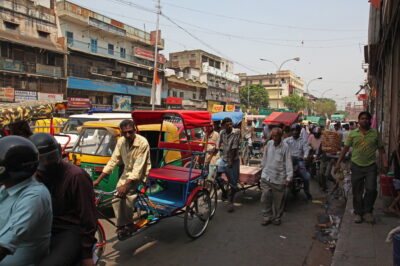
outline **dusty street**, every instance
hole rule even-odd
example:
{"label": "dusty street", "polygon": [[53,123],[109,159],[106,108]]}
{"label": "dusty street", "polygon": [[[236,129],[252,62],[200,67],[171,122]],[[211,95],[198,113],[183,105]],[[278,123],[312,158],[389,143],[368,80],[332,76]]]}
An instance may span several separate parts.
{"label": "dusty street", "polygon": [[[116,239],[113,227],[104,222],[109,240],[101,265],[238,265],[330,265],[331,252],[325,249],[324,245],[313,239],[318,215],[324,212],[322,205],[306,201],[303,192],[296,199],[291,197],[281,226],[269,225],[265,227],[260,225],[261,218],[260,207],[260,191],[255,188],[238,194],[236,211],[232,214],[226,212],[226,207],[224,203],[220,202],[215,216],[209,225],[208,229],[204,235],[198,239],[193,241],[185,234],[182,218],[177,217],[166,219],[128,240],[121,242]],[[315,199],[323,199],[314,181],[311,188]]]}

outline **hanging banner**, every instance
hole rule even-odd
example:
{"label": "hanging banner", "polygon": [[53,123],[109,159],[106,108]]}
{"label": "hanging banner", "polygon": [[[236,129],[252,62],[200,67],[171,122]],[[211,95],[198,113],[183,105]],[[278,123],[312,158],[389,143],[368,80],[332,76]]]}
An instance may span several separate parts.
{"label": "hanging banner", "polygon": [[14,100],[14,89],[12,88],[6,88],[2,87],[4,88],[0,88],[0,101],[7,102],[13,102]]}
{"label": "hanging banner", "polygon": [[359,94],[358,97],[358,101],[363,101],[368,100],[368,95],[366,94]]}
{"label": "hanging banner", "polygon": [[35,91],[27,91],[15,90],[15,102],[19,102],[28,101],[37,100],[37,92]]}
{"label": "hanging banner", "polygon": [[182,105],[182,98],[176,97],[167,97],[166,100],[166,104],[171,105]]}
{"label": "hanging banner", "polygon": [[219,112],[223,112],[224,108],[224,106],[222,105],[213,105],[211,113],[212,112],[214,113]]}
{"label": "hanging banner", "polygon": [[132,110],[131,105],[131,96],[121,95],[113,95],[113,107],[112,105],[113,111],[126,111],[130,112]]}
{"label": "hanging banner", "polygon": [[59,101],[58,100],[62,101],[63,99],[63,94],[50,93],[46,93],[38,92],[38,100],[55,100]]}
{"label": "hanging banner", "polygon": [[68,97],[68,109],[90,109],[91,107],[91,100],[88,98]]}
{"label": "hanging banner", "polygon": [[225,111],[228,112],[234,112],[235,110],[235,105],[226,105],[225,107]]}
{"label": "hanging banner", "polygon": [[[155,56],[154,52],[146,50],[136,47],[134,49],[134,56],[145,59],[153,61]],[[158,54],[158,62],[162,64],[165,64],[165,59],[164,55],[160,54]]]}

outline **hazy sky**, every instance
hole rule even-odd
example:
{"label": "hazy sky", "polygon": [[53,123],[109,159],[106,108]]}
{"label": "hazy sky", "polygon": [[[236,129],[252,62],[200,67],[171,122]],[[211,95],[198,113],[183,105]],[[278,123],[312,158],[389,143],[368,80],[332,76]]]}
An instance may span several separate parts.
{"label": "hazy sky", "polygon": [[[255,74],[275,72],[276,68],[272,63],[262,62],[258,58],[266,58],[280,65],[284,60],[295,57],[302,58],[299,62],[292,61],[285,64],[282,69],[290,69],[307,81],[321,76],[324,79],[312,82],[309,87],[310,91],[319,97],[322,92],[332,88],[324,95],[338,101],[339,107],[343,106],[345,99],[347,102],[356,100],[355,94],[365,77],[362,67],[363,57],[363,47],[367,41],[369,6],[368,0],[274,0],[161,0],[162,12],[164,14],[205,43],[203,44],[163,17],[160,20],[160,27],[167,46],[163,52],[167,56],[169,52],[193,49],[202,49],[235,61],[235,73],[244,72],[250,74]],[[156,14],[142,9],[155,10],[155,0],[73,0],[73,2],[130,25],[148,31],[155,30]]]}

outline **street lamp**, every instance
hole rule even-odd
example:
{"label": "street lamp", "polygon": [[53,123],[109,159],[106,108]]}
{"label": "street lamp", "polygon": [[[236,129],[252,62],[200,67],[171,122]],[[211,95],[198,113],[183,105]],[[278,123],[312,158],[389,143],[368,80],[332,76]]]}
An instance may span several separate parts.
{"label": "street lamp", "polygon": [[316,80],[322,80],[323,78],[322,77],[318,77],[318,78],[313,79],[306,83],[306,93],[309,93],[309,90],[308,90],[310,83]]}
{"label": "street lamp", "polygon": [[277,71],[280,71],[282,67],[286,62],[293,61],[300,61],[300,58],[298,57],[294,57],[296,58],[291,58],[284,61],[280,64],[280,66],[277,66],[279,65],[275,63],[274,61],[262,58],[259,59],[262,61],[264,61],[272,63],[277,69]]}
{"label": "street lamp", "polygon": [[329,89],[325,90],[323,93],[322,91],[321,98],[323,98],[323,96],[324,96],[326,92],[332,91],[334,89]]}

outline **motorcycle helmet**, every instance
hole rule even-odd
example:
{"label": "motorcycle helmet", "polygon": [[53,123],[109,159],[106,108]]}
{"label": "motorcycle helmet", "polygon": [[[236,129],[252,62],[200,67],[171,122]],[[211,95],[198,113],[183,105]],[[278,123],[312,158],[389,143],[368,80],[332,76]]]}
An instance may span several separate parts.
{"label": "motorcycle helmet", "polygon": [[50,168],[58,165],[61,161],[61,147],[60,145],[53,136],[47,133],[36,133],[29,138],[37,148],[39,152],[39,163],[38,170],[44,172]]}
{"label": "motorcycle helmet", "polygon": [[28,178],[32,176],[36,171],[38,166],[39,160],[39,155],[38,150],[32,142],[25,138],[18,136],[7,136],[0,139],[0,182],[11,179],[14,181],[23,180]]}
{"label": "motorcycle helmet", "polygon": [[295,131],[301,131],[301,126],[298,124],[293,124],[291,127],[291,131],[297,130]]}

